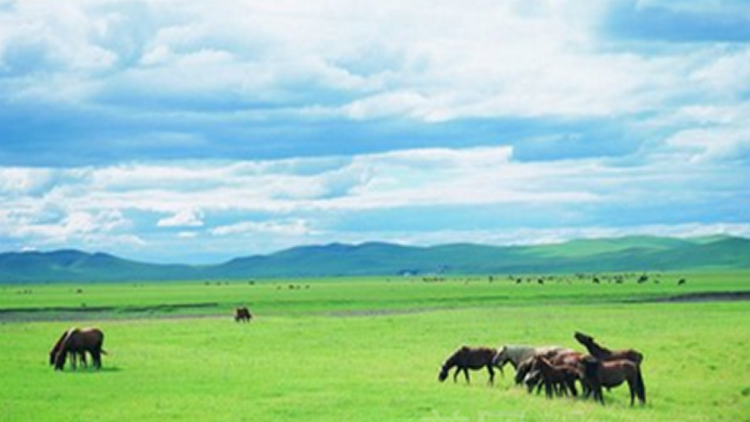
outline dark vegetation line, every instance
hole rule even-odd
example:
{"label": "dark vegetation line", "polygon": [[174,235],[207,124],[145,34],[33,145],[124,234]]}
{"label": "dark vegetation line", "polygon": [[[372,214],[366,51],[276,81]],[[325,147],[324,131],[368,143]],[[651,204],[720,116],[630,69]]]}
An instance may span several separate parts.
{"label": "dark vegetation line", "polygon": [[675,303],[692,302],[720,302],[743,301],[750,300],[750,291],[726,291],[722,292],[698,292],[664,296],[626,299],[622,302],[631,303],[667,303],[671,302]]}
{"label": "dark vegetation line", "polygon": [[[164,319],[197,318],[219,317],[229,315],[230,305],[216,302],[208,303],[192,303],[139,306],[61,307],[5,308],[0,310],[0,323],[57,321],[66,320],[103,320],[159,318]],[[497,300],[497,298],[472,298],[468,300],[437,298],[435,300],[421,301],[422,305],[403,307],[392,307],[348,309],[346,308],[323,311],[311,309],[292,310],[291,314],[315,314],[336,317],[347,317],[407,314],[451,310],[508,306],[512,307],[525,306],[525,303],[488,303],[488,299]],[[750,291],[724,291],[720,292],[698,292],[663,296],[618,298],[598,297],[589,299],[599,299],[585,303],[564,301],[534,302],[536,306],[558,305],[563,306],[587,306],[608,303],[638,304],[655,303],[686,303],[750,301]],[[192,310],[208,311],[208,313],[179,312]],[[351,301],[341,301],[349,306],[356,303]],[[269,314],[280,315],[280,311],[273,311]],[[379,305],[398,303],[390,301]],[[508,295],[501,298],[507,299]]]}

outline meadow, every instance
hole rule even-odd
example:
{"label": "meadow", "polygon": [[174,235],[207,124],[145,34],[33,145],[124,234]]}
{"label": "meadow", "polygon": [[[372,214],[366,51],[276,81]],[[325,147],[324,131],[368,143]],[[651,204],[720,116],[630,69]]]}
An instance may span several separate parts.
{"label": "meadow", "polygon": [[[0,421],[172,421],[519,421],[750,421],[750,304],[746,301],[656,302],[667,297],[707,292],[750,291],[748,272],[663,274],[659,283],[594,284],[584,281],[517,284],[504,277],[453,277],[437,282],[414,278],[240,281],[0,286]],[[530,395],[513,385],[511,367],[489,387],[485,370],[472,372],[472,384],[436,381],[440,363],[460,345],[558,344],[582,350],[572,337],[574,330],[585,331],[610,348],[638,348],[645,356],[643,370],[649,404],[630,408],[627,386],[605,393],[606,406],[584,400]],[[71,326],[98,326],[106,333],[104,369],[55,372],[47,363],[49,349],[63,330]],[[249,324],[234,323],[231,309],[240,304],[248,305],[257,317]],[[678,287],[675,280],[685,277],[689,283]]]}

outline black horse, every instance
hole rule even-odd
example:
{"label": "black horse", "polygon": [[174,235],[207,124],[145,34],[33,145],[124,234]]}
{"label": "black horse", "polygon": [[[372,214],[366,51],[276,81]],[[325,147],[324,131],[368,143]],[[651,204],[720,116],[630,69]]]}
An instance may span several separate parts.
{"label": "black horse", "polygon": [[438,378],[442,383],[448,376],[450,369],[456,367],[453,377],[455,383],[459,372],[463,371],[467,383],[471,382],[470,381],[468,369],[477,370],[486,367],[490,377],[488,382],[492,384],[494,380],[493,359],[497,353],[496,349],[484,347],[480,347],[474,348],[466,346],[462,346],[445,361],[441,368]]}
{"label": "black horse", "polygon": [[65,332],[63,337],[58,342],[50,353],[50,359],[54,364],[55,370],[63,370],[68,354],[76,354],[80,355],[88,352],[92,357],[94,369],[101,369],[101,355],[106,353],[102,348],[104,337],[103,332],[96,328],[89,328],[83,329],[73,328]]}
{"label": "black horse", "polygon": [[[50,351],[49,356],[49,363],[51,366],[55,365],[56,358],[62,347],[64,341],[72,329],[63,332],[62,334],[53,347]],[[87,361],[85,351],[70,351],[69,359],[72,368],[75,369],[77,368],[77,363],[80,362],[82,366],[87,367]]]}
{"label": "black horse", "polygon": [[238,322],[242,321],[245,322],[249,322],[252,318],[253,317],[247,307],[239,307],[235,309],[235,321]]}

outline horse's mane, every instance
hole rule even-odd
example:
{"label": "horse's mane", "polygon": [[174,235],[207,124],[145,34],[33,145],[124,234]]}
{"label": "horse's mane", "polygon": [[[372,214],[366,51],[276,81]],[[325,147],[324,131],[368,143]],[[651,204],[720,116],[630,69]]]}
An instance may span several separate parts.
{"label": "horse's mane", "polygon": [[52,352],[53,353],[57,353],[60,349],[61,348],[64,341],[68,335],[68,333],[73,329],[69,329],[69,330],[64,331],[53,347]]}
{"label": "horse's mane", "polygon": [[454,366],[458,360],[460,355],[466,353],[469,349],[468,347],[464,345],[457,350],[448,358],[446,360],[443,365],[444,368],[448,368]]}
{"label": "horse's mane", "polygon": [[596,343],[593,337],[577,332],[575,336],[576,340],[587,348],[588,351],[593,355],[601,354],[608,355],[612,355],[612,350],[600,345],[601,344]]}

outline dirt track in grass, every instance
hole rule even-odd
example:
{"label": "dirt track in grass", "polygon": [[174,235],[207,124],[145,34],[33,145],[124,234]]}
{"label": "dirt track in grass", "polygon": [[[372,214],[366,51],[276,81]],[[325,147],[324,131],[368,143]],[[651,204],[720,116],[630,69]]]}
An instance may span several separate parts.
{"label": "dirt track in grass", "polygon": [[[145,306],[111,307],[47,307],[0,309],[0,323],[47,321],[113,320],[146,319],[222,318],[231,319],[233,315],[222,308],[221,304],[213,302],[211,303],[192,303]],[[623,298],[613,303],[641,304],[650,303],[691,303],[750,301],[750,291],[724,291],[722,292],[699,292],[643,298]],[[459,308],[450,306],[440,307],[428,306],[386,309],[370,309],[336,310],[316,314],[334,317],[360,317],[394,315],[452,310]]]}

